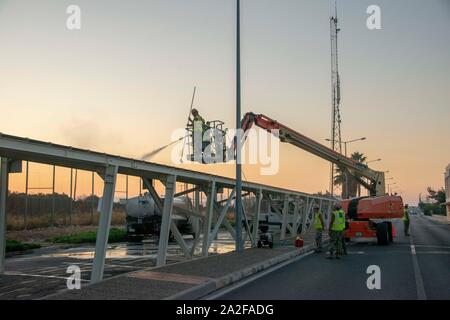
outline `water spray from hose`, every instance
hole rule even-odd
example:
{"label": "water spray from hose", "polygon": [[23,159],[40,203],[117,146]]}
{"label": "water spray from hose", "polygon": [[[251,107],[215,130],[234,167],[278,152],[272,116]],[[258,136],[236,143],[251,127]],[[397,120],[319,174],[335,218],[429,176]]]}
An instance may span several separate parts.
{"label": "water spray from hose", "polygon": [[185,137],[181,137],[181,138],[166,145],[156,149],[148,153],[144,154],[141,158],[141,160],[147,160],[153,157],[162,151],[180,141],[184,139],[185,139]]}

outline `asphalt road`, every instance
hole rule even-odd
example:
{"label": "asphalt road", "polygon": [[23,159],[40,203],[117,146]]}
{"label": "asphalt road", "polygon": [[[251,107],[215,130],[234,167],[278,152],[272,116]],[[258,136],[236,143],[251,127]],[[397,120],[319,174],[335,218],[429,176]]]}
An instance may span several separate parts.
{"label": "asphalt road", "polygon": [[[251,299],[274,300],[282,299],[287,300],[328,299],[384,299],[388,300],[399,299],[450,299],[450,225],[434,221],[427,217],[413,215],[411,218],[410,237],[403,237],[403,225],[401,220],[393,222],[398,234],[392,245],[385,247],[377,246],[375,242],[363,242],[351,243],[348,249],[349,254],[340,260],[327,260],[325,254],[313,254],[223,295],[220,299],[246,300]],[[371,276],[367,272],[367,268],[372,265],[380,266],[381,284],[381,289],[368,290],[367,279]]]}

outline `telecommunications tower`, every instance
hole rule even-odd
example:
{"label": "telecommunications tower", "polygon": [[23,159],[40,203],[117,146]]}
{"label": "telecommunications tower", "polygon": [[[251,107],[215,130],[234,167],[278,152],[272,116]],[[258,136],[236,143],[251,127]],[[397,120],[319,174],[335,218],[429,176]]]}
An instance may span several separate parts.
{"label": "telecommunications tower", "polygon": [[[335,3],[335,16],[330,18],[331,49],[331,73],[332,95],[332,107],[331,130],[331,148],[337,152],[342,153],[341,127],[340,104],[340,83],[338,63],[338,34],[340,30],[338,26],[337,7],[337,3]],[[339,186],[335,186],[334,182],[337,172],[336,173],[337,166],[331,163],[330,178],[330,192],[332,196],[338,192]]]}

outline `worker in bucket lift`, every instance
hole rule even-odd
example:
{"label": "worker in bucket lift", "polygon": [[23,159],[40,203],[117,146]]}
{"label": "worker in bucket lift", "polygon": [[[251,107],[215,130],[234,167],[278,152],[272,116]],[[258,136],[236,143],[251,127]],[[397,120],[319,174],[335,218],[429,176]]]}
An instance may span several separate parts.
{"label": "worker in bucket lift", "polygon": [[345,229],[345,219],[343,211],[340,211],[341,207],[339,204],[335,204],[330,223],[329,228],[329,235],[331,239],[331,244],[328,259],[332,259],[334,258],[339,259],[343,252],[341,251],[343,250],[342,245],[343,233]]}
{"label": "worker in bucket lift", "polygon": [[194,155],[195,153],[196,146],[198,143],[198,139],[200,138],[202,143],[201,144],[201,152],[203,152],[210,142],[208,138],[205,134],[205,132],[209,129],[204,119],[200,115],[197,109],[193,108],[191,112],[193,118],[189,118],[189,121],[193,129],[192,135],[192,139],[194,147]]}
{"label": "worker in bucket lift", "polygon": [[314,226],[316,231],[316,235],[315,239],[317,248],[316,248],[315,252],[320,253],[318,252],[322,252],[323,247],[322,242],[322,238],[323,230],[325,229],[325,225],[323,215],[321,211],[320,213],[319,207],[316,205],[313,210],[314,210]]}
{"label": "worker in bucket lift", "polygon": [[409,209],[408,204],[405,204],[404,209],[403,219],[404,225],[404,234],[405,236],[409,236],[409,228],[410,222]]}

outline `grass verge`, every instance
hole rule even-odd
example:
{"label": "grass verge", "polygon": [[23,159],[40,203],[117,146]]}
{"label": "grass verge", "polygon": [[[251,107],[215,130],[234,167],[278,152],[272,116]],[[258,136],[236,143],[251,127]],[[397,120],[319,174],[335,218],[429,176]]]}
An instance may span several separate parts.
{"label": "grass verge", "polygon": [[[85,243],[95,243],[96,239],[97,233],[93,231],[87,231],[69,235],[55,237],[49,240],[49,242],[56,243],[78,244]],[[126,231],[116,228],[111,228],[109,235],[108,243],[121,242],[126,241]]]}
{"label": "grass verge", "polygon": [[6,240],[6,252],[10,252],[23,251],[32,249],[36,249],[42,247],[38,244],[30,243],[24,243],[14,240]]}

